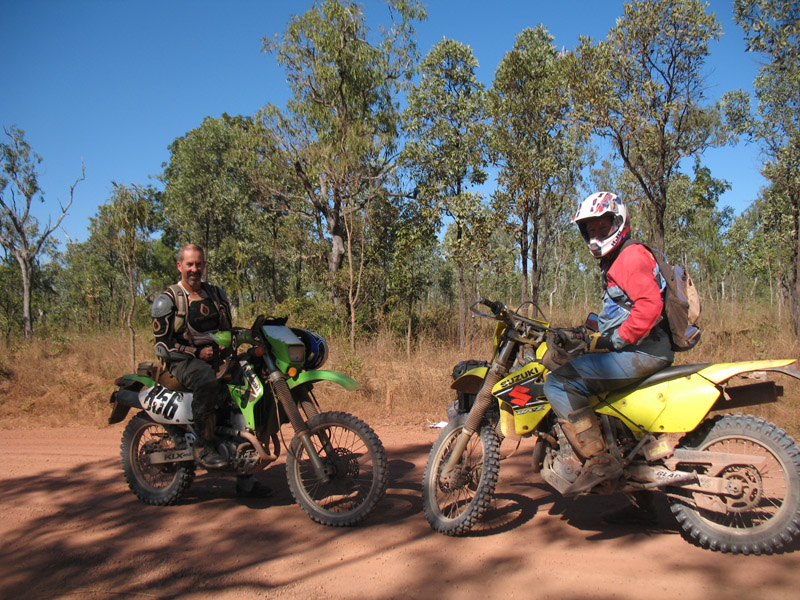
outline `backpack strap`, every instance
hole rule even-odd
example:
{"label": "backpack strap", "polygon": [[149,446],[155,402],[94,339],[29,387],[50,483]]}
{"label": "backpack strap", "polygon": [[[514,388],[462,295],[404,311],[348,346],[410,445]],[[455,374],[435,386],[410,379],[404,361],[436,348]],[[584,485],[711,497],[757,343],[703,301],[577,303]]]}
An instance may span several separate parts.
{"label": "backpack strap", "polygon": [[220,330],[230,329],[232,326],[232,320],[230,304],[224,292],[220,287],[203,282],[202,285],[205,290],[217,309],[220,318],[219,327]]}
{"label": "backpack strap", "polygon": [[168,287],[167,291],[173,298],[175,306],[175,313],[173,321],[173,333],[177,335],[181,335],[185,328],[186,318],[188,311],[188,295],[184,289],[180,284],[173,284]]}
{"label": "backpack strap", "polygon": [[[189,298],[185,289],[179,284],[174,284],[169,286],[167,291],[173,298],[175,306],[175,313],[173,323],[173,332],[177,335],[182,335],[185,329],[188,310]],[[232,319],[229,301],[222,290],[217,286],[204,282],[200,284],[214,304],[220,316],[219,330],[230,329],[232,326]]]}

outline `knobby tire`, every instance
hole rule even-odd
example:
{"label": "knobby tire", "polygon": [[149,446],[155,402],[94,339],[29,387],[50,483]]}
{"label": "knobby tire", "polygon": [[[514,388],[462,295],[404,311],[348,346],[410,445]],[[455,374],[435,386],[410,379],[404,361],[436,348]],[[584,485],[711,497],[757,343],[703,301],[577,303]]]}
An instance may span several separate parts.
{"label": "knobby tire", "polygon": [[[725,505],[724,512],[696,506],[695,502],[700,493],[674,488],[669,491],[671,510],[687,540],[701,547],[725,553],[744,554],[771,554],[785,549],[800,533],[800,449],[791,437],[777,426],[762,419],[745,415],[726,415],[709,421],[698,429],[684,437],[679,446],[695,449],[753,455],[767,459],[760,468],[750,465],[729,466],[721,474],[743,490],[735,495],[729,495],[713,500]],[[682,465],[683,470],[690,470],[692,465]]]}
{"label": "knobby tire", "polygon": [[193,462],[186,461],[153,465],[149,464],[148,455],[153,452],[161,452],[184,448],[185,442],[180,428],[162,425],[151,420],[146,413],[142,412],[130,419],[123,433],[121,445],[121,457],[122,467],[127,483],[134,494],[144,503],[159,506],[172,505],[179,501],[193,482],[195,474],[195,467]]}
{"label": "knobby tire", "polygon": [[313,521],[329,526],[353,526],[367,516],[385,494],[388,481],[388,464],[386,452],[379,438],[367,424],[353,415],[341,412],[326,412],[317,415],[306,421],[311,433],[311,439],[330,477],[330,481],[326,483],[318,477],[304,446],[297,435],[293,439],[286,460],[287,477],[290,490],[295,500]]}
{"label": "knobby tire", "polygon": [[484,424],[468,443],[459,465],[462,475],[461,480],[454,485],[445,485],[439,478],[466,421],[466,415],[459,415],[445,427],[435,442],[430,452],[422,482],[423,509],[428,522],[435,531],[452,536],[462,535],[470,530],[482,517],[490,507],[498,479],[500,464],[499,439],[494,428]]}

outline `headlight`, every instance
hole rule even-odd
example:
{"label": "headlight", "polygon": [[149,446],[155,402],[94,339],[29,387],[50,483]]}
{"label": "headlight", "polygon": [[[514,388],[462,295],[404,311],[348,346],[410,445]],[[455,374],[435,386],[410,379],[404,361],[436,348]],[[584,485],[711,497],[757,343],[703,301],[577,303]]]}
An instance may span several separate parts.
{"label": "headlight", "polygon": [[290,362],[295,363],[303,363],[305,359],[305,355],[306,349],[304,345],[293,345],[289,346],[288,350]]}

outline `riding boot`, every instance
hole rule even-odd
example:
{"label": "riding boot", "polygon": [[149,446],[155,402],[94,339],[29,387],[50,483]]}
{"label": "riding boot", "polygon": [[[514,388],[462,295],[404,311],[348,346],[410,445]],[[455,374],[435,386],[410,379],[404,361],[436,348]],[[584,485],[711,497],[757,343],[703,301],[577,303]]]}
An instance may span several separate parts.
{"label": "riding boot", "polygon": [[205,416],[199,416],[195,417],[195,427],[200,435],[197,437],[194,448],[194,457],[201,465],[207,469],[217,469],[224,466],[228,463],[216,450],[213,443],[216,420],[216,415],[212,414]]}
{"label": "riding boot", "polygon": [[562,493],[565,497],[578,495],[589,491],[599,484],[605,481],[619,478],[623,473],[621,464],[609,451],[603,435],[599,419],[594,411],[587,407],[573,412],[568,415],[566,420],[559,420],[563,431],[575,451],[584,462],[582,469],[577,479],[566,488]]}

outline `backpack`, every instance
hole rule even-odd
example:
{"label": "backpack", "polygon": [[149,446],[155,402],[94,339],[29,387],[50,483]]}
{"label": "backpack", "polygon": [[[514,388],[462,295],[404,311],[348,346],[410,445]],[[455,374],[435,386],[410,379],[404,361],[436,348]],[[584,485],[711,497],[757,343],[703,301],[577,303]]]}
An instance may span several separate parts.
{"label": "backpack", "polygon": [[657,263],[660,274],[665,283],[663,294],[664,309],[663,314],[667,324],[665,328],[670,337],[672,350],[678,352],[690,350],[699,342],[702,331],[697,325],[701,312],[701,301],[697,290],[688,272],[679,265],[671,265],[663,253],[638,240],[629,239],[623,244],[623,248],[629,244],[639,244],[644,246],[653,256]]}
{"label": "backpack", "polygon": [[[172,296],[175,306],[175,313],[173,323],[173,331],[177,334],[182,334],[185,328],[186,318],[188,311],[188,296],[183,288],[180,284],[174,284],[169,286],[167,293]],[[220,329],[226,329],[231,327],[231,320],[229,304],[221,290],[216,286],[202,282],[202,287],[208,293],[209,297],[215,305],[220,316]]]}

